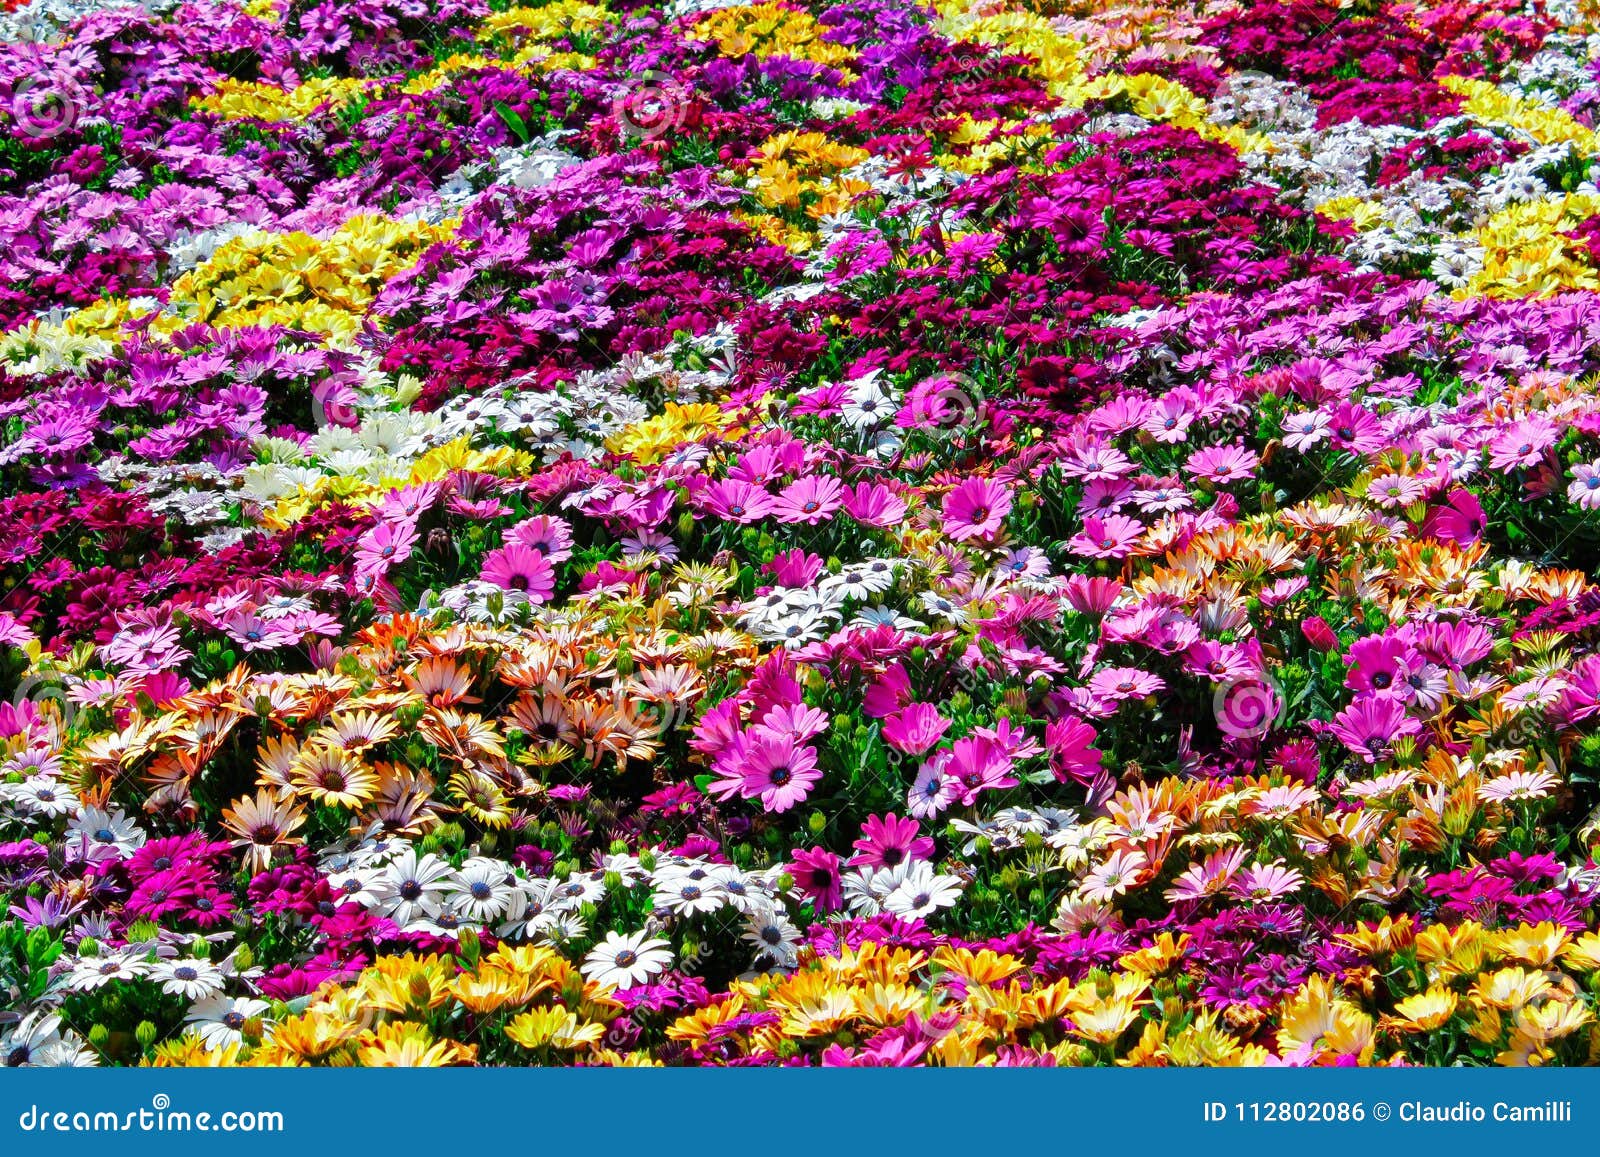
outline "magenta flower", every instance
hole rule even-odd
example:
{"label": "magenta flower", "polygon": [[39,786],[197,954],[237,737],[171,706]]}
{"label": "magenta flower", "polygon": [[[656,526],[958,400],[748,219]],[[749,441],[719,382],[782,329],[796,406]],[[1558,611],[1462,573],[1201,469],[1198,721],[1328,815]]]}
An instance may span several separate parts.
{"label": "magenta flower", "polygon": [[920,835],[920,826],[915,819],[897,817],[893,812],[883,816],[870,816],[861,826],[862,837],[852,843],[858,852],[850,861],[851,865],[875,868],[891,868],[911,860],[926,860],[932,857],[935,847],[933,839]]}
{"label": "magenta flower", "polygon": [[1110,610],[1125,588],[1120,581],[1111,578],[1072,575],[1065,584],[1065,597],[1069,606],[1080,613],[1101,616]]}
{"label": "magenta flower", "polygon": [[570,525],[562,519],[546,515],[540,515],[523,521],[510,529],[505,535],[507,544],[519,545],[538,552],[553,564],[571,558],[573,542]]}
{"label": "magenta flower", "polygon": [[1083,530],[1068,542],[1068,549],[1082,557],[1095,558],[1122,559],[1133,553],[1136,545],[1145,532],[1144,524],[1121,514],[1102,515],[1091,515],[1085,518]]}
{"label": "magenta flower", "polygon": [[719,768],[724,778],[714,786],[725,789],[732,787],[745,799],[759,799],[765,811],[782,813],[803,801],[822,776],[815,751],[799,742],[791,735],[781,735],[765,732],[743,739],[719,758]]}
{"label": "magenta flower", "polygon": [[772,560],[762,568],[764,572],[771,575],[780,586],[792,588],[807,587],[814,583],[826,567],[825,559],[798,548],[794,550],[776,554]]}
{"label": "magenta flower", "polygon": [[857,521],[869,526],[882,527],[897,525],[904,519],[907,511],[906,503],[899,498],[886,486],[879,483],[862,482],[842,491],[842,501],[845,512]]}
{"label": "magenta flower", "polygon": [[[1443,505],[1432,507],[1419,531],[1422,535],[1467,546],[1479,541],[1488,525],[1486,515],[1478,498],[1469,490],[1458,486],[1448,494]],[[1597,476],[1596,490],[1600,490],[1600,476]],[[1595,504],[1600,507],[1600,497]]]}
{"label": "magenta flower", "polygon": [[1179,443],[1186,440],[1188,429],[1195,417],[1193,396],[1186,391],[1174,391],[1158,400],[1153,410],[1144,420],[1143,427],[1158,443]]}
{"label": "magenta flower", "polygon": [[1260,457],[1241,445],[1208,447],[1191,455],[1184,467],[1187,471],[1204,480],[1220,485],[1252,478]]}
{"label": "magenta flower", "polygon": [[812,901],[819,913],[836,912],[842,905],[841,859],[837,855],[823,848],[793,850],[787,870],[798,890]]}
{"label": "magenta flower", "polygon": [[843,488],[838,479],[828,476],[807,476],[796,480],[784,488],[771,502],[770,514],[780,522],[813,525],[831,518],[842,504],[840,495]]}
{"label": "magenta flower", "polygon": [[976,537],[988,537],[998,531],[1012,507],[1012,498],[1008,488],[990,479],[982,478],[969,478],[953,489],[945,498],[943,508],[945,531],[948,537],[959,542]]}
{"label": "magenta flower", "polygon": [[1344,686],[1357,691],[1392,695],[1400,682],[1423,666],[1423,659],[1408,642],[1396,635],[1366,636],[1351,644],[1345,659],[1350,666]]}
{"label": "magenta flower", "polygon": [[730,478],[709,484],[701,493],[699,502],[702,509],[715,517],[742,524],[758,521],[771,513],[773,500],[769,493],[753,482]]}
{"label": "magenta flower", "polygon": [[945,719],[931,703],[912,703],[886,719],[882,731],[884,742],[896,751],[913,756],[920,755],[933,747],[949,728],[949,720]]}
{"label": "magenta flower", "polygon": [[1102,752],[1094,746],[1097,736],[1092,726],[1071,716],[1063,716],[1047,724],[1045,735],[1045,746],[1049,752],[1051,769],[1058,781],[1063,783],[1072,782],[1088,785],[1101,773]]}
{"label": "magenta flower", "polygon": [[904,667],[898,663],[888,668],[868,689],[863,697],[862,710],[870,718],[883,719],[895,714],[913,702],[914,696],[909,677]]}
{"label": "magenta flower", "polygon": [[555,574],[550,562],[542,552],[515,544],[496,549],[485,556],[481,576],[482,580],[508,591],[522,592],[533,602],[544,602],[554,592]]}
{"label": "magenta flower", "polygon": [[363,534],[357,545],[355,560],[356,574],[384,575],[391,567],[404,562],[410,557],[418,537],[415,523],[408,520],[380,522]]}
{"label": "magenta flower", "polygon": [[972,806],[983,792],[1013,787],[1019,782],[1015,777],[1012,757],[998,742],[987,738],[970,736],[959,740],[949,749],[941,754],[945,757],[939,769],[944,782],[952,787],[955,800],[963,806]]}
{"label": "magenta flower", "polygon": [[1134,667],[1113,667],[1100,670],[1090,679],[1087,688],[1091,696],[1101,704],[1113,706],[1127,700],[1145,698],[1164,690],[1166,685],[1163,679],[1153,673]]}
{"label": "magenta flower", "polygon": [[1374,764],[1387,757],[1393,741],[1399,738],[1418,734],[1422,729],[1420,723],[1407,715],[1404,704],[1397,698],[1368,695],[1357,700],[1335,717],[1329,729],[1351,752],[1360,756],[1366,763]]}
{"label": "magenta flower", "polygon": [[1542,461],[1547,451],[1555,445],[1560,435],[1560,428],[1543,416],[1531,416],[1515,421],[1494,436],[1489,445],[1489,466],[1495,470],[1535,467]]}

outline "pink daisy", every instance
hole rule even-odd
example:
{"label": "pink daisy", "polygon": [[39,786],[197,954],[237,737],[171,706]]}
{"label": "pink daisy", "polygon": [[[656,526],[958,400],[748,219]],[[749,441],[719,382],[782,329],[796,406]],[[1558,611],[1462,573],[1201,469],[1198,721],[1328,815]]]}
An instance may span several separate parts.
{"label": "pink daisy", "polygon": [[942,717],[933,705],[926,703],[913,703],[886,719],[882,731],[884,742],[894,750],[910,755],[920,755],[933,747],[949,728],[949,720]]}
{"label": "pink daisy", "polygon": [[799,523],[814,525],[830,518],[842,505],[840,495],[843,488],[838,479],[828,476],[805,476],[787,485],[771,502],[770,514],[781,522],[790,524]]}
{"label": "pink daisy", "polygon": [[554,592],[555,574],[549,560],[540,552],[525,546],[513,544],[490,552],[484,559],[481,579],[505,590],[523,592],[534,602],[543,602]]}
{"label": "pink daisy", "polygon": [[945,531],[948,537],[958,542],[977,537],[989,537],[999,530],[1006,516],[1012,508],[1012,498],[1008,488],[990,479],[982,478],[969,478],[953,489],[945,498],[943,508]]}
{"label": "pink daisy", "polygon": [[892,868],[909,861],[931,859],[935,849],[934,840],[920,834],[920,826],[915,819],[897,817],[893,812],[883,816],[870,816],[861,826],[862,837],[854,841],[853,846],[858,852],[850,861],[851,865],[875,868]]}

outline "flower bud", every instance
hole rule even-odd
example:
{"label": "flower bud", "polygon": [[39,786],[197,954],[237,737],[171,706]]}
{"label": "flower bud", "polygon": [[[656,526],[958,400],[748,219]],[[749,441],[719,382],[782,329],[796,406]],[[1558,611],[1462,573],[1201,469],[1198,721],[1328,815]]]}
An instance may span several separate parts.
{"label": "flower bud", "polygon": [[1331,627],[1321,616],[1313,616],[1302,621],[1300,625],[1303,636],[1312,647],[1323,652],[1332,652],[1338,648],[1338,638]]}
{"label": "flower bud", "polygon": [[432,994],[432,987],[426,975],[421,973],[416,973],[411,976],[408,985],[408,996],[411,1003],[422,1009],[428,1007]]}

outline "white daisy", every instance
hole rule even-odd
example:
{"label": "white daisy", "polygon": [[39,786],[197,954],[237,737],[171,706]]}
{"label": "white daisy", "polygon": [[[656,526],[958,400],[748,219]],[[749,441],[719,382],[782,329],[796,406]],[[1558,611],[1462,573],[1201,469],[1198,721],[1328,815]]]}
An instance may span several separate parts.
{"label": "white daisy", "polygon": [[160,983],[164,992],[181,996],[191,1001],[202,1000],[219,992],[223,984],[223,977],[217,966],[208,960],[196,959],[179,959],[167,961],[160,961],[151,967],[148,974],[150,979]]}
{"label": "white daisy", "polygon": [[595,947],[585,958],[581,971],[585,977],[598,983],[623,988],[630,988],[659,974],[671,965],[673,958],[670,946],[666,940],[648,938],[648,932],[641,931],[624,935],[610,930],[603,942]]}
{"label": "white daisy", "polygon": [[553,898],[562,908],[575,909],[584,904],[596,904],[605,897],[606,891],[603,876],[597,877],[592,874],[580,874],[570,877],[556,888]]}
{"label": "white daisy", "polygon": [[50,775],[35,775],[9,788],[5,794],[20,807],[29,813],[50,817],[73,814],[82,807],[77,796]]}
{"label": "white daisy", "polygon": [[76,961],[68,980],[69,986],[76,991],[90,991],[112,981],[130,981],[146,976],[149,968],[142,960],[130,954],[112,952],[100,955],[81,957]]}
{"label": "white daisy", "polygon": [[681,916],[714,912],[728,904],[728,897],[713,880],[701,881],[682,878],[664,883],[651,897],[655,907]]}
{"label": "white daisy", "polygon": [[36,1010],[25,1017],[0,1038],[0,1067],[91,1067],[98,1064],[98,1059],[74,1033],[62,1031],[60,1015]]}
{"label": "white daisy", "polygon": [[936,873],[932,865],[925,861],[916,861],[905,865],[905,874],[898,884],[883,900],[884,909],[906,919],[925,918],[938,909],[953,906],[962,896],[962,883],[958,877]]}
{"label": "white daisy", "polygon": [[758,959],[765,956],[780,968],[792,968],[797,965],[800,933],[783,912],[774,908],[755,909],[750,915],[748,927],[742,937],[756,949]]}
{"label": "white daisy", "polygon": [[485,857],[476,857],[463,864],[462,868],[446,881],[445,888],[451,909],[476,923],[485,923],[506,917],[515,904],[526,904],[523,891],[513,870],[503,862]]}
{"label": "white daisy", "polygon": [[146,835],[121,808],[108,812],[98,807],[91,806],[83,808],[68,826],[67,845],[70,854],[87,859],[96,859],[108,854],[118,859],[126,858],[146,842]]}
{"label": "white daisy", "polygon": [[449,864],[433,854],[417,855],[415,849],[409,847],[389,864],[374,885],[373,898],[379,912],[402,927],[419,917],[428,918],[437,915],[443,908],[444,881],[453,873]]}

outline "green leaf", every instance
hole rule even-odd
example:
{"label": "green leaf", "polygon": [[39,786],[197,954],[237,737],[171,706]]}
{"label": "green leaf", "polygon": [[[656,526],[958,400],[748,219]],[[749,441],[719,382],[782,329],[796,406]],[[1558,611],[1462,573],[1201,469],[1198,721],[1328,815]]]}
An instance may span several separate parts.
{"label": "green leaf", "polygon": [[496,112],[509,129],[521,142],[525,143],[532,139],[532,135],[522,117],[513,109],[502,101],[496,101],[493,106]]}

